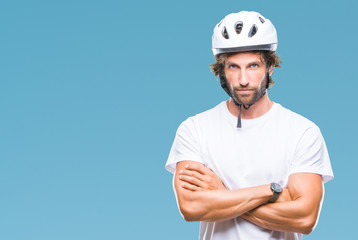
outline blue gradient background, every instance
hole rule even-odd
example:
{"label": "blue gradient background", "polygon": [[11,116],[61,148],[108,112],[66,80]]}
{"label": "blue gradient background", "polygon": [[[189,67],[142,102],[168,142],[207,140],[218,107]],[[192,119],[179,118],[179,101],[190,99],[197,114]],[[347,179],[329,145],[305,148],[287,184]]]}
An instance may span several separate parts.
{"label": "blue gradient background", "polygon": [[0,239],[8,240],[149,239],[198,239],[198,223],[186,223],[178,212],[171,185],[172,175],[163,169],[178,125],[188,117],[212,107],[227,97],[209,70],[209,64],[213,62],[211,50],[211,37],[213,28],[226,14],[243,10],[256,10],[271,20],[275,25],[279,35],[278,52],[283,61],[282,68],[276,70],[274,77],[276,84],[269,94],[272,99],[314,121],[321,129],[327,143],[336,179],[326,185],[326,197],[318,228],[305,239],[352,239],[355,233],[358,197],[355,177],[358,166],[357,150],[357,78],[357,2],[352,0],[332,1],[160,1],[109,1],[66,1],[1,1],[0,8],[0,200]]}

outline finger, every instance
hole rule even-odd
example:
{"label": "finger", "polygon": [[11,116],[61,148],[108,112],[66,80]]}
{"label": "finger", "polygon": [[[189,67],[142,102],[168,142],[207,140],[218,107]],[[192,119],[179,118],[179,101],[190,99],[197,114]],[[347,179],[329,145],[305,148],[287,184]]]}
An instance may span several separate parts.
{"label": "finger", "polygon": [[204,182],[203,182],[198,179],[197,178],[185,175],[179,175],[179,179],[190,184],[195,185],[201,188],[205,187],[205,186]]}
{"label": "finger", "polygon": [[190,176],[196,178],[201,181],[204,181],[205,180],[205,176],[200,173],[196,171],[186,170],[182,170],[178,173],[181,175],[185,175]]}
{"label": "finger", "polygon": [[201,188],[192,184],[188,183],[182,183],[182,184],[181,186],[185,189],[192,191],[201,191]]}
{"label": "finger", "polygon": [[211,170],[206,167],[202,164],[187,164],[185,167],[185,169],[198,172],[199,173],[203,175],[207,174]]}

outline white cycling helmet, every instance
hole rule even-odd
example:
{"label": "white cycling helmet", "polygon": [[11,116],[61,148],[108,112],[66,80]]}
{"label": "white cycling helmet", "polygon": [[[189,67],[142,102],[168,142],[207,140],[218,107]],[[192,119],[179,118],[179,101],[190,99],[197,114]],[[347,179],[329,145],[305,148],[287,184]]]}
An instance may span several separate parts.
{"label": "white cycling helmet", "polygon": [[269,19],[267,19],[257,12],[251,11],[241,11],[241,12],[229,14],[219,23],[215,26],[212,39],[212,49],[214,56],[222,53],[246,51],[257,50],[267,50],[276,51],[278,43],[276,29]]}

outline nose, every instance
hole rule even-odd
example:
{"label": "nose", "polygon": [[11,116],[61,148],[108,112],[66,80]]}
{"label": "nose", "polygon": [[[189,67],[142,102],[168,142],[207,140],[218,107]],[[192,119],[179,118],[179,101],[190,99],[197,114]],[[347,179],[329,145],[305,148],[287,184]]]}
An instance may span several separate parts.
{"label": "nose", "polygon": [[247,74],[245,70],[241,70],[243,71],[240,71],[239,75],[238,79],[239,77],[239,84],[242,86],[247,86],[249,82],[249,80]]}

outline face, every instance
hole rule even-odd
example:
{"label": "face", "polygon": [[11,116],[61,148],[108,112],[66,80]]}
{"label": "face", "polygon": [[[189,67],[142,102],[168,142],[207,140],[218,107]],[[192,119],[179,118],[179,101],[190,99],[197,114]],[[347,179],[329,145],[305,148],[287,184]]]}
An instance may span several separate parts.
{"label": "face", "polygon": [[228,88],[231,94],[235,101],[239,104],[245,105],[249,105],[253,104],[261,98],[263,91],[265,91],[268,78],[267,74],[272,75],[272,70],[268,73],[267,69],[265,64],[261,58],[260,53],[246,52],[241,52],[233,55],[227,58],[225,62],[225,74]]}

